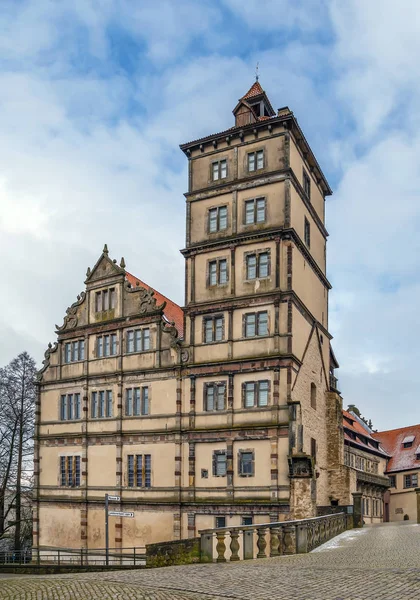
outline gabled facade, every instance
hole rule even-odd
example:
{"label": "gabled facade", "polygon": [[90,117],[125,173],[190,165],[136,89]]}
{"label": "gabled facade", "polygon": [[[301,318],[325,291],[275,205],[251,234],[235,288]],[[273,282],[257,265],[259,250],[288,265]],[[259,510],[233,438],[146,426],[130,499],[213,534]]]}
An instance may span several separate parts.
{"label": "gabled facade", "polygon": [[190,165],[186,195],[185,304],[182,309],[142,283],[109,258],[107,248],[86,280],[86,290],[68,310],[56,344],[48,349],[40,376],[36,458],[37,468],[35,546],[104,547],[103,500],[105,492],[121,496],[121,509],[135,512],[134,520],[113,519],[110,546],[134,547],[150,542],[191,537],[201,529],[314,516],[320,506],[349,503],[340,483],[343,466],[343,436],[341,407],[328,328],[328,295],[330,286],[326,276],[326,230],[324,222],[324,201],[331,190],[292,112],[287,107],[275,113],[259,83],[253,85],[234,109],[235,127],[180,146]]}
{"label": "gabled facade", "polygon": [[406,519],[417,521],[417,502],[415,490],[420,487],[420,424],[407,427],[374,433],[374,437],[386,450],[389,455],[385,471],[390,481],[389,516],[389,521],[398,521]]}

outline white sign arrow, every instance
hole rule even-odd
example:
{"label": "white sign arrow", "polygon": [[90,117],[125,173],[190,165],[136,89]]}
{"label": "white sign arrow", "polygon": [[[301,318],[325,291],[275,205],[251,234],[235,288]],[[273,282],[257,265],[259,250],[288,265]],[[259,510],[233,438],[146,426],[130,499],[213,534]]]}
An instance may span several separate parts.
{"label": "white sign arrow", "polygon": [[109,516],[124,517],[134,518],[134,512],[113,511],[109,511]]}
{"label": "white sign arrow", "polygon": [[120,496],[114,495],[108,495],[108,500],[110,501],[114,501],[119,502],[121,500]]}

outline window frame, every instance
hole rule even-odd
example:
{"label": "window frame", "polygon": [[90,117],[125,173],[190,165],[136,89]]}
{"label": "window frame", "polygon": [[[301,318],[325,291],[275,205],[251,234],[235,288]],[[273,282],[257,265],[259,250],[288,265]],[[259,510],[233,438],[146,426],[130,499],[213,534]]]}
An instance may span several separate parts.
{"label": "window frame", "polygon": [[[220,412],[226,410],[227,394],[227,381],[218,381],[216,382],[205,382],[203,389],[203,408],[204,412]],[[213,408],[209,408],[209,391],[212,390],[212,394]],[[220,388],[222,388],[223,401],[222,408],[219,407],[220,393]]]}
{"label": "window frame", "polygon": [[81,396],[80,392],[70,392],[72,393],[60,394],[59,403],[59,420],[63,422],[70,421],[77,421],[81,420],[82,416]]}
{"label": "window frame", "polygon": [[[263,310],[265,311],[261,311],[243,314],[243,338],[249,339],[266,337],[270,335],[269,324],[269,314],[268,310]],[[247,335],[248,327],[248,320],[252,317],[254,317],[254,335]],[[266,315],[266,333],[260,333],[261,321],[262,315]]]}
{"label": "window frame", "polygon": [[[64,344],[63,352],[64,356],[64,364],[70,364],[76,362],[83,362],[85,359],[85,339],[83,338],[81,339],[66,341]],[[75,357],[77,353],[77,358]]]}
{"label": "window frame", "polygon": [[[113,393],[112,389],[108,389],[102,390],[91,390],[90,407],[90,418],[95,420],[102,419],[108,419],[113,418]],[[102,403],[103,407],[103,415],[101,415],[101,394],[103,399]]]}
{"label": "window frame", "polygon": [[106,358],[113,357],[118,355],[118,338],[117,333],[110,333],[96,336],[96,345],[95,343],[96,351],[96,358]]}
{"label": "window frame", "polygon": [[[138,328],[126,330],[125,339],[125,354],[132,354],[146,352],[150,351],[151,347],[150,340],[150,327],[142,327]],[[147,332],[147,335],[144,333]]]}
{"label": "window frame", "polygon": [[[207,234],[215,234],[221,232],[227,231],[229,227],[229,218],[228,204],[222,204],[224,205],[210,207],[208,210],[207,219]],[[222,228],[221,225],[221,219],[226,218],[226,226]],[[221,211],[225,209],[226,211],[226,216],[221,216]],[[212,224],[213,220],[216,224],[215,229],[212,229]],[[211,217],[215,212],[215,219]]]}
{"label": "window frame", "polygon": [[317,387],[315,383],[311,381],[310,390],[310,404],[312,409],[317,410]]}
{"label": "window frame", "polygon": [[[255,477],[255,449],[240,449],[238,452],[238,477]],[[247,462],[247,464],[250,465],[250,472],[245,472],[245,465],[244,456],[249,454],[250,458]]]}
{"label": "window frame", "polygon": [[[261,408],[265,408],[270,405],[270,401],[271,381],[268,379],[260,379],[262,380],[247,381],[242,383],[242,408],[246,409]],[[262,392],[266,392],[267,398],[266,404],[261,403]],[[252,387],[252,404],[247,404],[248,400],[248,391],[251,391]],[[266,390],[262,389],[266,384]]]}
{"label": "window frame", "polygon": [[[226,477],[227,475],[227,451],[225,450],[215,450],[213,451],[212,460],[212,473],[214,477]],[[224,465],[224,473],[218,473],[218,468],[219,464],[218,457],[224,457],[224,460],[222,462]]]}
{"label": "window frame", "polygon": [[151,454],[129,454],[127,457],[127,483],[126,487],[148,489],[152,487],[152,475]]}
{"label": "window frame", "polygon": [[129,387],[125,388],[124,417],[131,418],[150,416],[150,394],[148,385],[143,385],[141,386]]}
{"label": "window frame", "polygon": [[116,301],[116,291],[115,287],[101,289],[95,292],[95,300],[94,305],[96,313],[109,311],[115,309]]}
{"label": "window frame", "polygon": [[[263,170],[265,167],[266,160],[264,148],[260,149],[262,148],[247,153],[247,172],[252,173]],[[259,163],[259,153],[262,157],[262,165],[258,167]],[[254,164],[254,168],[251,168],[251,157]]]}
{"label": "window frame", "polygon": [[306,215],[304,218],[304,242],[308,249],[310,249],[311,245],[311,244],[310,221],[307,219]]}
{"label": "window frame", "polygon": [[[243,225],[248,227],[253,225],[257,225],[266,222],[267,218],[267,201],[266,196],[259,196],[254,198],[244,200],[243,221]],[[264,203],[263,208],[264,217],[262,220],[258,220],[258,203],[262,201]],[[252,213],[253,220],[249,222],[247,219],[248,213]],[[247,207],[251,205],[252,207],[252,211],[248,211]]]}
{"label": "window frame", "polygon": [[[221,158],[216,161],[211,161],[211,167],[210,165],[211,173],[211,181],[215,182],[227,179],[228,175],[228,163],[227,158]],[[215,177],[215,166],[217,166],[217,177]],[[222,177],[223,169],[225,174]]]}
{"label": "window frame", "polygon": [[303,166],[303,177],[302,179],[303,183],[302,187],[305,194],[309,201],[311,198],[311,179],[308,173]]}
{"label": "window frame", "polygon": [[[228,257],[222,257],[207,261],[207,287],[220,287],[228,285],[229,281]],[[215,283],[212,282],[212,269],[213,265],[215,267],[214,272],[215,279]],[[224,271],[226,277],[225,281],[221,281],[221,275]],[[221,266],[225,262],[225,270],[222,269]]]}
{"label": "window frame", "polygon": [[73,488],[81,486],[82,477],[81,468],[81,459],[80,455],[59,455],[59,487]]}
{"label": "window frame", "polygon": [[[203,334],[202,338],[204,344],[215,343],[220,343],[224,341],[225,337],[225,323],[224,314],[219,314],[217,315],[203,317]],[[212,322],[211,333],[211,340],[207,340],[207,333],[209,330],[206,324]],[[217,333],[220,328],[217,326],[217,321],[221,320],[221,338],[217,340]]]}
{"label": "window frame", "polygon": [[[246,282],[252,282],[258,279],[268,279],[271,274],[271,254],[269,249],[266,249],[258,251],[245,253],[244,257],[245,261],[245,278]],[[261,275],[262,261],[261,257],[267,256],[266,263],[267,274]],[[251,276],[250,271],[253,268],[255,268],[255,277]],[[255,260],[255,266],[253,267],[250,264],[251,260]]]}

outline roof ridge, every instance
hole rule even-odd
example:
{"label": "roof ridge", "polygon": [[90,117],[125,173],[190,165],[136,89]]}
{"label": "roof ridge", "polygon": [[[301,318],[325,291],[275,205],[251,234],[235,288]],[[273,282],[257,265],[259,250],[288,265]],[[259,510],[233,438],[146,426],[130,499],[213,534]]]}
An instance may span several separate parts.
{"label": "roof ridge", "polygon": [[379,431],[373,432],[376,434],[388,433],[392,432],[399,431],[406,429],[410,429],[418,427],[420,427],[420,422],[419,424],[402,427],[388,430]]}
{"label": "roof ridge", "polygon": [[156,292],[166,300],[177,306],[182,309],[182,307],[158,290],[151,286],[147,283],[135,275],[131,273],[126,270],[126,274],[129,275],[137,280],[145,286],[146,286],[154,292]]}

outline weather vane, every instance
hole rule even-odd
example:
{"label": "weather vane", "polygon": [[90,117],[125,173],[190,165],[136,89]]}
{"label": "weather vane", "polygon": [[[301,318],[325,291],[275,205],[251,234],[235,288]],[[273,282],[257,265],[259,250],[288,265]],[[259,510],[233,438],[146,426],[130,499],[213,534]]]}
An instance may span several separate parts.
{"label": "weather vane", "polygon": [[260,80],[259,79],[259,62],[257,62],[256,67],[256,71],[255,75],[256,77],[256,81]]}

